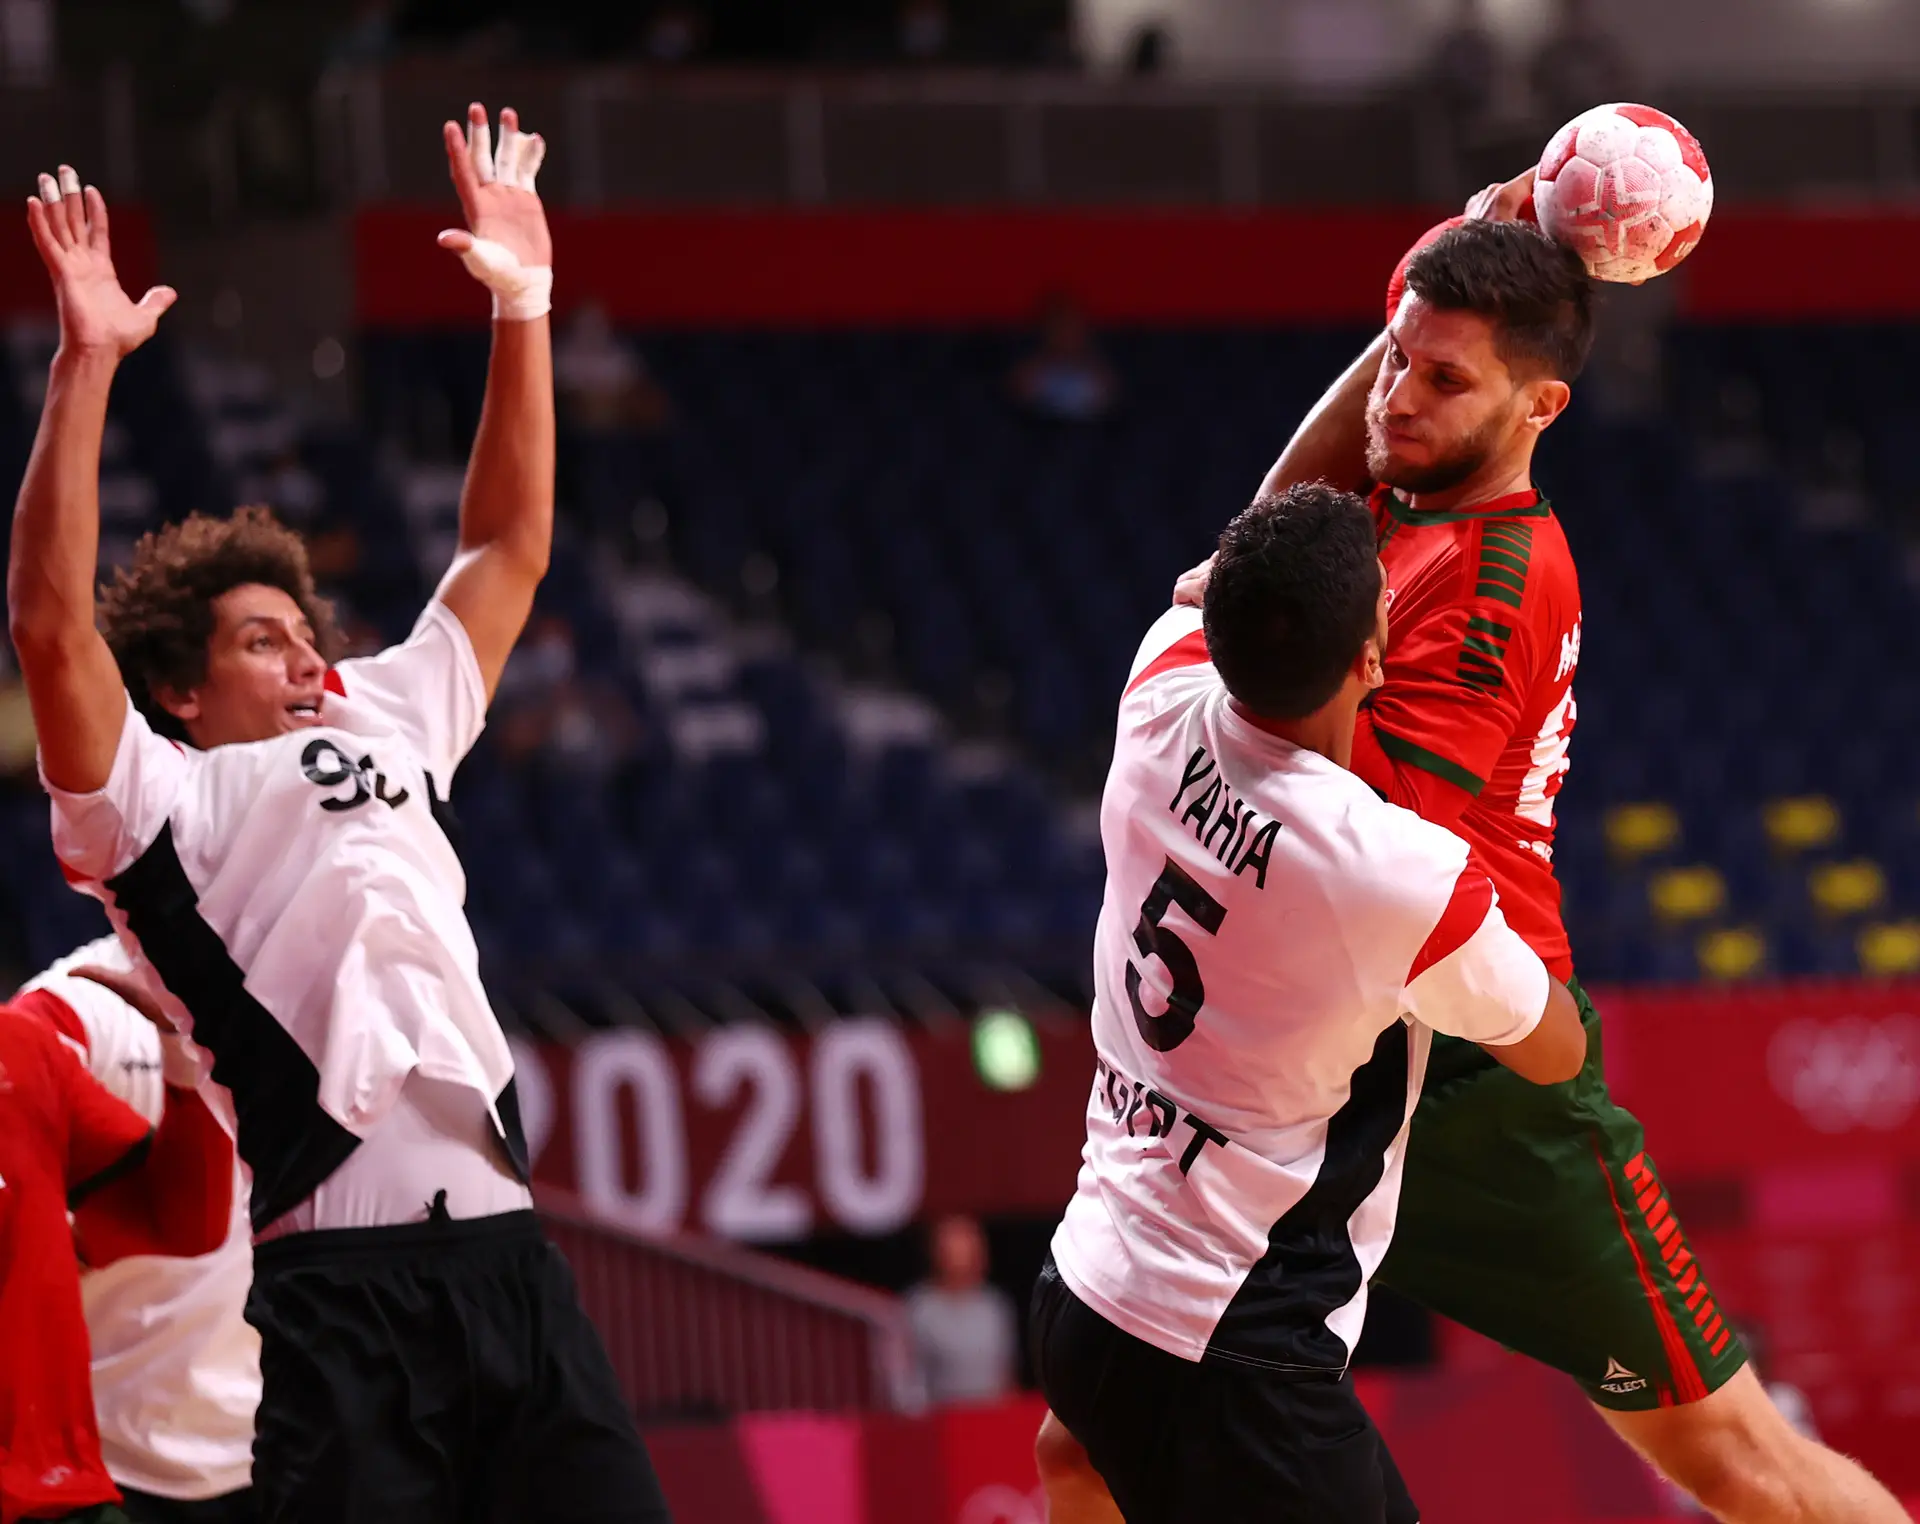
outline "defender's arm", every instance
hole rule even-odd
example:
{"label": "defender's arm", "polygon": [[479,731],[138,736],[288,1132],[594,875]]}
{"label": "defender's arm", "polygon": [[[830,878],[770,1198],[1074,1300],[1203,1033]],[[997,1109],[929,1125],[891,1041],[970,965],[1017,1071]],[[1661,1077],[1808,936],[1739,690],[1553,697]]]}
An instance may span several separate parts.
{"label": "defender's arm", "polygon": [[74,169],[61,165],[58,178],[41,175],[39,195],[28,200],[28,225],[54,286],[59,311],[60,346],[53,360],[41,420],[16,505],[8,581],[9,628],[30,698],[45,776],[56,787],[75,793],[93,793],[108,781],[127,711],[127,698],[114,658],[95,625],[94,590],[98,552],[98,474],[109,392],[120,360],[148,338],[176,295],[169,287],[153,287],[137,304],[126,296],[112,265],[106,204],[95,188],[82,189]]}
{"label": "defender's arm", "polygon": [[460,255],[470,272],[494,293],[493,347],[486,390],[461,502],[458,552],[435,596],[459,618],[473,647],[489,700],[531,611],[535,592],[547,569],[552,539],[555,468],[555,424],[550,317],[552,242],[533,180],[545,151],[539,135],[522,135],[512,109],[501,111],[499,150],[491,151],[485,108],[471,105],[466,132],[450,121],[444,129],[449,166],[470,230],[441,233],[440,245]]}

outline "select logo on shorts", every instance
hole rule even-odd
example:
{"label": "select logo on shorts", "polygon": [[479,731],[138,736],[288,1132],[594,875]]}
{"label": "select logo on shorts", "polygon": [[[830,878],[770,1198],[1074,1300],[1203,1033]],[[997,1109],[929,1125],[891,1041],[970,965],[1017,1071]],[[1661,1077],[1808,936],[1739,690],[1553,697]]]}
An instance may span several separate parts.
{"label": "select logo on shorts", "polygon": [[1609,1357],[1605,1374],[1600,1384],[1601,1390],[1616,1395],[1625,1395],[1646,1389],[1649,1384],[1646,1378],[1639,1376],[1624,1366],[1615,1357]]}

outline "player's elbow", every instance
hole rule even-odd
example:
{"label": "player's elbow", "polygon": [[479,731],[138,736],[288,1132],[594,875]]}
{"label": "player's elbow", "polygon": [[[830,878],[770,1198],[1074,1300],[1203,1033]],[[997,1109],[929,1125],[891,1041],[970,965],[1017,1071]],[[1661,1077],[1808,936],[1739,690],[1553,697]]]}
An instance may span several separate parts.
{"label": "player's elbow", "polygon": [[477,543],[462,543],[455,569],[470,556],[483,553],[495,571],[529,587],[536,587],[546,577],[551,561],[552,538],[550,526],[517,528]]}
{"label": "player's elbow", "polygon": [[1520,1042],[1494,1051],[1497,1057],[1520,1076],[1536,1084],[1557,1084],[1573,1080],[1581,1071],[1587,1058],[1587,1036],[1576,1001],[1563,983],[1549,979],[1547,1004],[1536,1027]]}
{"label": "player's elbow", "polygon": [[94,633],[93,616],[90,606],[83,614],[58,597],[41,596],[9,588],[8,634],[23,671],[48,670],[67,664],[77,655],[83,641]]}
{"label": "player's elbow", "polygon": [[1536,1083],[1555,1084],[1568,1082],[1578,1076],[1584,1066],[1587,1052],[1587,1044],[1585,1032],[1576,1024],[1569,1033],[1556,1034],[1556,1040],[1542,1062]]}

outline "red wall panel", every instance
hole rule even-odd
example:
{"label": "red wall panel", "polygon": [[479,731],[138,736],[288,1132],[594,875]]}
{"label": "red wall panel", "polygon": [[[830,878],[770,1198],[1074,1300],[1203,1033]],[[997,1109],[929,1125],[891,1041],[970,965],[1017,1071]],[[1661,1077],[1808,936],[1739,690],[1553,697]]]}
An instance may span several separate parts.
{"label": "red wall panel", "polygon": [[[560,308],[594,297],[627,325],[816,327],[1020,322],[1053,290],[1071,291],[1098,320],[1152,324],[1374,322],[1394,262],[1436,214],[1422,209],[1239,211],[1185,210],[710,212],[616,210],[591,215],[555,210]],[[1681,316],[1708,321],[1850,321],[1920,317],[1920,215],[1871,209],[1818,211],[1743,206],[1720,211],[1698,251],[1676,275]],[[368,325],[401,327],[474,324],[484,320],[486,300],[433,238],[455,213],[445,208],[375,207],[359,213],[354,234],[359,316]]]}

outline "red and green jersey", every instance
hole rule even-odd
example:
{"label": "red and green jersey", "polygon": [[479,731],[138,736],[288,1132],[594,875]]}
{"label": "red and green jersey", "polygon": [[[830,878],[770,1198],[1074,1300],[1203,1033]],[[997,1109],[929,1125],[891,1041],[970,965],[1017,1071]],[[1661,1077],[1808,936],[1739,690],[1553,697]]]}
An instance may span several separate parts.
{"label": "red and green jersey", "polygon": [[1568,747],[1576,713],[1571,684],[1581,645],[1581,604],[1574,564],[1559,522],[1547,502],[1531,491],[1454,512],[1417,513],[1383,487],[1372,498],[1388,585],[1390,634],[1383,685],[1363,708],[1353,756],[1354,771],[1393,801],[1452,828],[1478,852],[1498,890],[1507,921],[1562,981],[1573,973],[1569,944],[1560,915],[1560,891],[1551,867],[1555,799],[1568,766]]}

